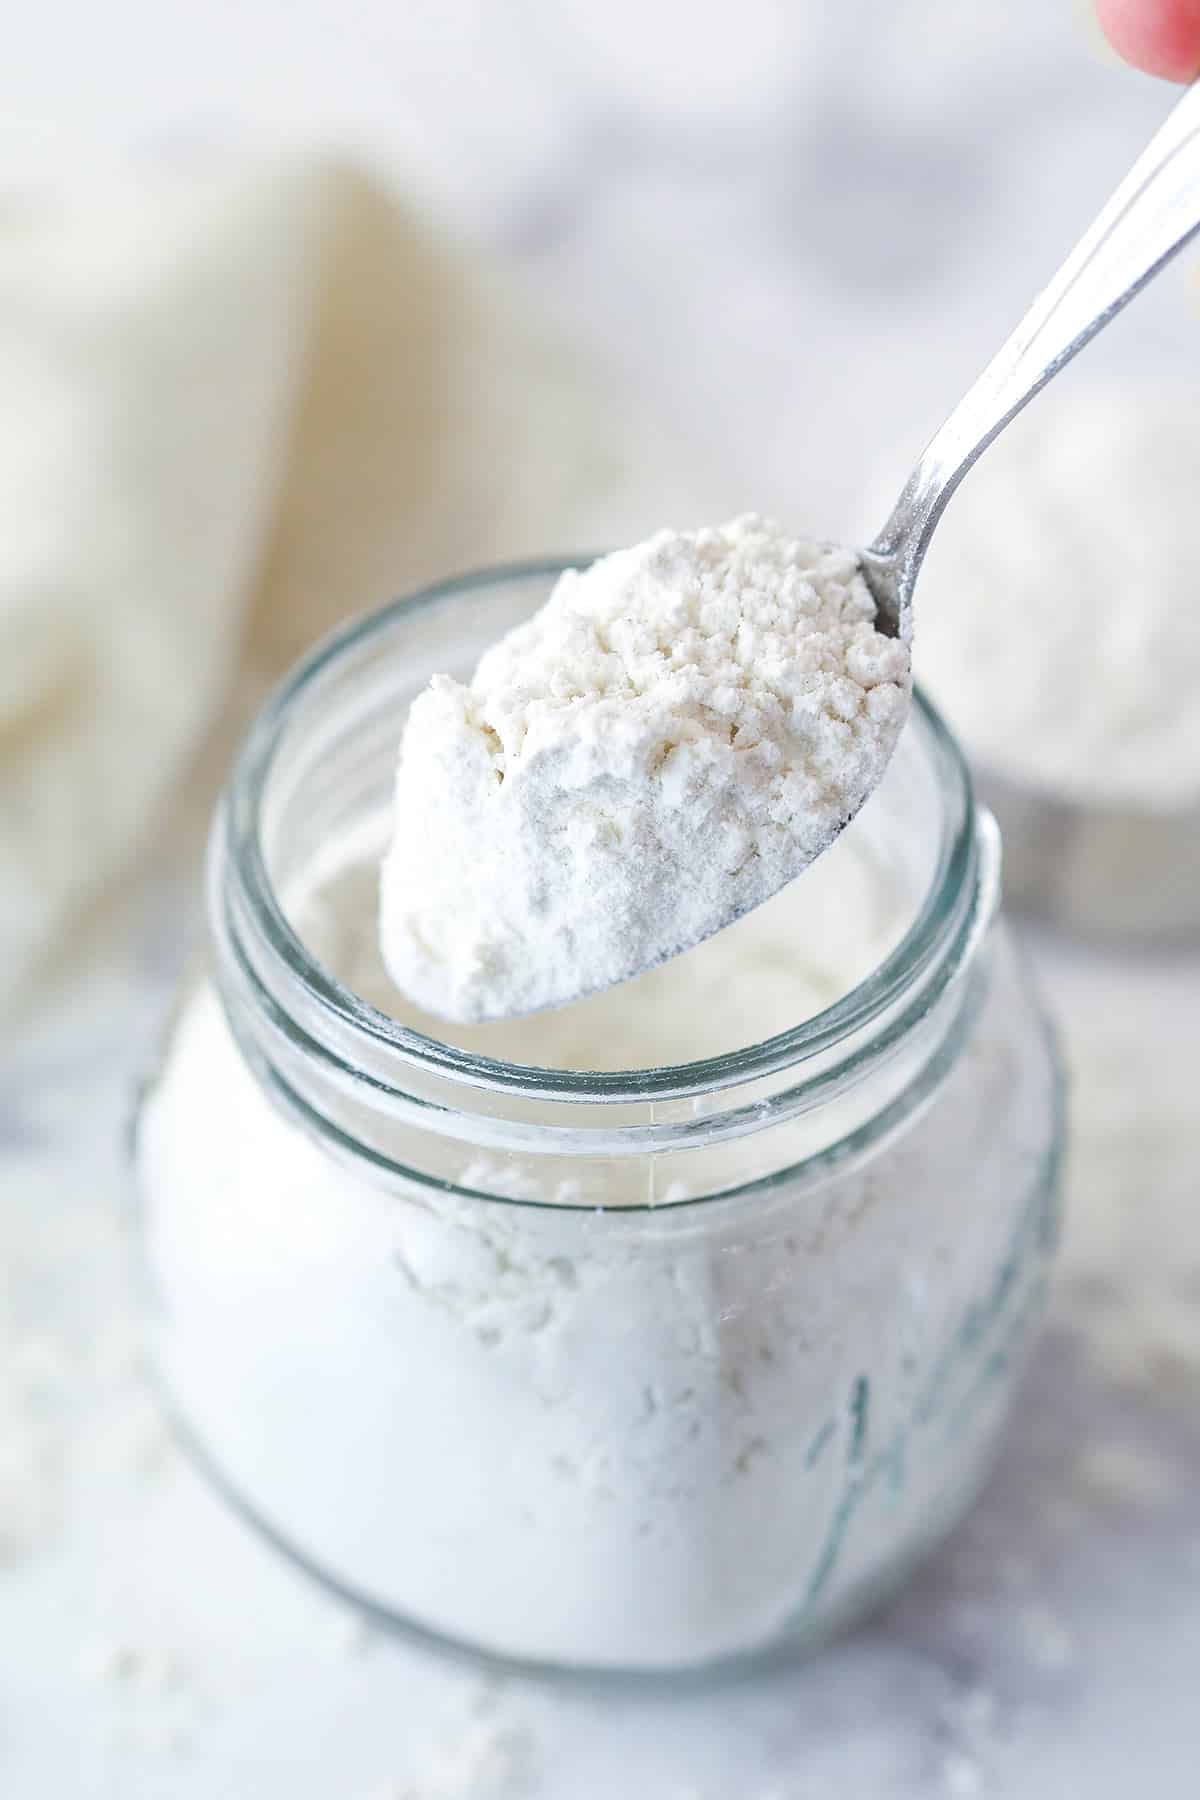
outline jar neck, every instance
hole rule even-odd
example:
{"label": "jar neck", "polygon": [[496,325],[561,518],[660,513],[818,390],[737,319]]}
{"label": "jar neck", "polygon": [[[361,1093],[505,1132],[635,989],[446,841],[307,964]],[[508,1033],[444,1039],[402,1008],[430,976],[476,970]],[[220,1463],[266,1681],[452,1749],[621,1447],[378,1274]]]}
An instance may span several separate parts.
{"label": "jar neck", "polygon": [[995,826],[974,804],[962,758],[940,719],[922,699],[915,701],[909,752],[930,790],[936,829],[923,900],[896,951],[834,1006],[788,1031],[725,1056],[665,1069],[596,1073],[534,1068],[475,1055],[421,1034],[378,1012],[321,968],[291,928],[280,893],[279,842],[295,842],[298,820],[319,821],[318,775],[337,802],[339,760],[358,771],[375,764],[388,782],[406,684],[424,685],[406,643],[426,608],[437,623],[459,603],[517,588],[530,611],[561,565],[540,565],[449,584],[357,624],[313,654],[267,705],[244,748],[215,821],[209,857],[209,904],[217,983],[231,1027],[246,1059],[273,1096],[341,1155],[408,1172],[413,1139],[438,1139],[500,1155],[576,1159],[681,1157],[807,1119],[821,1155],[840,1155],[865,1132],[883,1133],[908,1116],[952,1057],[983,975],[979,952],[998,899],[999,848]]}

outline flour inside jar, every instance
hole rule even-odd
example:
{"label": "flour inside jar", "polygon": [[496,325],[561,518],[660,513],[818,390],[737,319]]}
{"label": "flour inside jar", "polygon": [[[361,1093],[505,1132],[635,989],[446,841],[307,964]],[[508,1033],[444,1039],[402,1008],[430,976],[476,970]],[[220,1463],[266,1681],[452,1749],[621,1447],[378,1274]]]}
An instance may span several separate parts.
{"label": "flour inside jar", "polygon": [[377,926],[378,860],[389,822],[382,818],[342,845],[331,845],[289,898],[289,916],[311,952],[348,988],[383,1012],[428,1036],[481,1055],[542,1068],[603,1071],[672,1066],[720,1056],[786,1032],[842,998],[895,948],[911,920],[916,900],[908,873],[870,830],[844,835],[804,876],[725,931],[635,978],[563,1007],[485,1024],[455,1024],[426,1013],[397,989],[381,957]]}

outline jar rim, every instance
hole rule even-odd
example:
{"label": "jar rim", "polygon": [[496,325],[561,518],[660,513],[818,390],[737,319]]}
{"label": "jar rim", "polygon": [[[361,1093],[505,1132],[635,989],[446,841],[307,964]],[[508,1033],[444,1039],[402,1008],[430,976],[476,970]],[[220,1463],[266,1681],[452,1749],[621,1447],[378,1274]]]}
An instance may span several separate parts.
{"label": "jar rim", "polygon": [[413,611],[518,580],[553,579],[594,559],[594,554],[498,564],[440,581],[351,620],[315,645],[266,698],[237,756],[215,828],[232,877],[266,947],[299,986],[309,1011],[328,1022],[345,1042],[361,1044],[376,1060],[381,1052],[397,1064],[513,1096],[564,1101],[631,1103],[684,1098],[743,1083],[820,1058],[888,1012],[934,963],[963,923],[963,902],[978,878],[977,814],[971,777],[963,754],[941,715],[919,688],[914,691],[913,711],[935,760],[939,789],[947,798],[936,864],[917,913],[901,940],[865,978],[832,1004],[782,1033],[716,1056],[660,1068],[594,1071],[551,1069],[499,1059],[445,1043],[385,1014],[348,988],[312,956],[288,919],[268,870],[261,833],[263,807],[276,756],[295,706],[338,661]]}

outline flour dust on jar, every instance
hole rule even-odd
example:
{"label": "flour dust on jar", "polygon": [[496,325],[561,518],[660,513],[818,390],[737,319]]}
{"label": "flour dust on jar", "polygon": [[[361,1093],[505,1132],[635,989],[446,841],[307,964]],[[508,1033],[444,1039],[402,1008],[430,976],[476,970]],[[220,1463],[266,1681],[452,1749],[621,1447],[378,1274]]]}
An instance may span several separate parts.
{"label": "flour dust on jar", "polygon": [[308,658],[262,713],[235,766],[211,840],[209,973],[183,999],[135,1140],[159,1366],[181,1429],[226,1493],[313,1573],[409,1629],[526,1665],[671,1672],[810,1645],[878,1601],[961,1515],[990,1462],[1042,1294],[1056,1231],[1061,1086],[1047,1026],[997,913],[998,843],[950,735],[918,697],[877,792],[802,878],[686,953],[565,1007],[449,1025],[398,992],[378,943],[380,859],[429,854],[392,832],[397,723],[435,674],[467,679],[482,650],[541,606],[563,567],[539,564],[448,583],[357,623]]}

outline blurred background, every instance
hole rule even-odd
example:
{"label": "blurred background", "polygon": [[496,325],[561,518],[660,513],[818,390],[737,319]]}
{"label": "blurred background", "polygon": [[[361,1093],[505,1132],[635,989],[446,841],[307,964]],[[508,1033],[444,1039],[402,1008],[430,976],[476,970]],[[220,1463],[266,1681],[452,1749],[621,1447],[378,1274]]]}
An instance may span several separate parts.
{"label": "blurred background", "polygon": [[[17,1800],[241,1795],[320,1800],[626,1796],[633,1800],[784,1800],[921,1795],[1123,1796],[1151,1771],[1166,1794],[1191,1791],[1200,1646],[1200,1133],[1194,1104],[1200,960],[1186,942],[1200,918],[1200,759],[1183,731],[1165,807],[1152,779],[1079,795],[1061,728],[1046,760],[1006,761],[953,673],[973,598],[1012,581],[1012,566],[964,527],[940,593],[928,575],[939,692],[1004,810],[1030,947],[1063,1029],[1075,1090],[1070,1224],[1055,1309],[998,1477],[964,1530],[887,1616],[814,1666],[706,1697],[598,1696],[483,1678],[382,1639],[276,1563],[179,1460],[143,1387],[131,1286],[124,1133],[132,1096],[198,927],[198,846],[229,747],[267,682],[336,620],[425,580],[501,557],[596,546],[757,509],[797,529],[862,542],[880,521],[914,456],[1165,116],[1173,94],[1109,57],[1081,0],[788,0],[552,4],[552,0],[159,4],[45,0],[8,21],[0,64],[0,1403],[0,1792]],[[1023,470],[1050,468],[1057,498],[1031,551],[1061,571],[1076,520],[1114,512],[1097,490],[1150,495],[1146,539],[1187,589],[1200,291],[1184,257],[1040,404],[1045,417],[975,505],[1040,517]],[[1200,636],[1161,631],[1132,710],[1200,676]],[[1025,696],[1055,689],[1058,720],[1088,710],[1034,645],[1010,681]],[[1088,405],[1118,421],[1115,450],[1054,462]],[[1140,567],[1138,512],[1125,503],[1098,564]],[[1045,588],[1046,619],[1070,613],[1059,577]],[[1127,451],[1150,408],[1160,449]]]}

